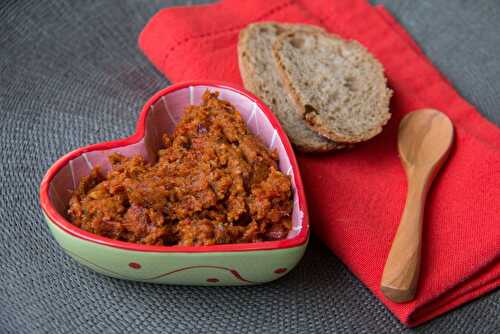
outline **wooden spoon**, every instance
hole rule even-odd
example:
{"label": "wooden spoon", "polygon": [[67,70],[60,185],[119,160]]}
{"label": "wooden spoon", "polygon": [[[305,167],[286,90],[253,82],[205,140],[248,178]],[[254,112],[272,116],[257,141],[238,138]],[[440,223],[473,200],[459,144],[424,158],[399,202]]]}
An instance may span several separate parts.
{"label": "wooden spoon", "polygon": [[381,282],[381,290],[386,297],[393,301],[398,303],[410,301],[414,298],[420,271],[421,245],[422,228],[425,200],[428,191],[435,176],[447,158],[453,139],[453,124],[445,114],[433,109],[422,109],[407,114],[400,123],[398,135],[398,148],[401,160],[407,176],[408,188],[406,203],[400,223],[386,262]]}

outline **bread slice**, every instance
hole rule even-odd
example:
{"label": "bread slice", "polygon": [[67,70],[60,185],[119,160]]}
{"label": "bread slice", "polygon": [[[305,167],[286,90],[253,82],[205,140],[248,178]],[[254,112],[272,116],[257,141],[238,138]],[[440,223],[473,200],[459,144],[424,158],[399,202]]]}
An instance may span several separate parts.
{"label": "bread slice", "polygon": [[300,150],[308,152],[320,152],[342,147],[329,139],[325,138],[309,128],[296,110],[291,97],[284,87],[272,54],[272,46],[280,34],[288,32],[303,31],[320,33],[324,30],[313,26],[294,24],[284,24],[272,22],[252,23],[240,32],[238,47],[238,54],[240,71],[245,88],[257,95],[268,105],[279,120],[284,130],[293,144]]}
{"label": "bread slice", "polygon": [[313,130],[330,139],[340,143],[355,143],[367,140],[379,134],[390,118],[389,103],[392,91],[387,87],[382,65],[358,42],[344,40],[339,37],[322,32],[298,30],[293,32],[282,34],[275,42],[273,49],[273,55],[276,60],[282,80],[292,95],[295,105],[301,116]]}

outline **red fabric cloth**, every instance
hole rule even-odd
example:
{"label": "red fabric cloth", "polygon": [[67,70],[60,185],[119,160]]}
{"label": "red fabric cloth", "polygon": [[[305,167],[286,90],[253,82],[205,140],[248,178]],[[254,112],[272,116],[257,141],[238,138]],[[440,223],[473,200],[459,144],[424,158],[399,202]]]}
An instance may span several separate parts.
{"label": "red fabric cloth", "polygon": [[[357,39],[383,63],[389,83],[395,93],[391,103],[392,118],[381,135],[346,152],[316,155],[297,154],[305,185],[313,230],[348,267],[403,323],[413,327],[499,287],[500,274],[500,129],[482,118],[476,110],[460,96],[433,66],[401,26],[381,6],[373,7],[363,0],[262,0],[250,1],[228,0],[212,5],[163,9],[153,17],[140,35],[139,44],[152,63],[173,82],[197,79],[221,80],[241,84],[237,61],[236,45],[240,29],[252,22],[269,20],[316,24],[344,37]],[[405,175],[398,158],[396,143],[397,125],[407,112],[424,107],[432,107],[444,111],[454,122],[456,133],[455,142],[448,162],[435,180],[427,201],[423,237],[422,269],[416,300],[398,305],[388,300],[381,294],[379,286],[384,264],[404,206],[406,187]]]}

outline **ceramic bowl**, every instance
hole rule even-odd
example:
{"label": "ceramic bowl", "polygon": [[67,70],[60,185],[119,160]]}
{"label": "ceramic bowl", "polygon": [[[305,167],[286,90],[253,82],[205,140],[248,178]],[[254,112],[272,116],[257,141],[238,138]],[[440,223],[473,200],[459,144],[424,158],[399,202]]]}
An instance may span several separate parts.
{"label": "ceramic bowl", "polygon": [[[300,260],[308,243],[309,228],[306,204],[300,175],[291,145],[273,114],[258,98],[243,90],[227,84],[210,82],[189,82],[171,86],[158,92],[144,106],[138,120],[136,133],[129,138],[87,146],[71,152],[59,159],[47,172],[41,184],[40,193],[41,206],[51,232],[63,250],[80,263],[100,273],[117,278],[155,283],[198,285],[241,285],[262,283],[274,280],[289,272]],[[242,115],[251,131],[263,140],[267,147],[278,150],[280,171],[291,176],[294,196],[294,204],[292,218],[293,227],[285,240],[252,243],[205,246],[149,246],[114,240],[84,231],[69,222],[66,213],[71,192],[77,185],[81,177],[87,175],[94,166],[99,165],[104,172],[110,169],[107,156],[116,151],[127,156],[140,154],[150,161],[156,160],[155,152],[161,147],[161,133],[171,133],[188,105],[200,103],[202,95],[207,89],[220,92],[219,97],[232,103]]]}

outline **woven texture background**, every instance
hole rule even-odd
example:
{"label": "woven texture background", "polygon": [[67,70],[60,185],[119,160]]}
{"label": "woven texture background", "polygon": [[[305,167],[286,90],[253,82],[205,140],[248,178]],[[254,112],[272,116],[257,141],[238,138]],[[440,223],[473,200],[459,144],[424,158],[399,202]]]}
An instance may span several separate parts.
{"label": "woven texture background", "polygon": [[[313,239],[303,260],[297,268],[281,280],[263,286],[220,288],[161,286],[123,281],[102,276],[83,267],[64,254],[51,237],[38,206],[38,185],[47,168],[61,155],[82,145],[124,137],[132,133],[139,110],[148,97],[169,84],[147,61],[136,47],[138,33],[149,18],[160,8],[192,1],[115,0],[111,1],[3,1],[0,6],[0,333],[172,333],[237,332],[242,333],[319,332],[394,333],[408,331],[347,270],[329,251]],[[500,30],[500,4],[497,0],[473,1],[426,0],[416,1],[384,0],[387,6],[410,31],[428,55],[464,96],[492,121],[500,124],[500,71],[498,34]],[[497,291],[417,328],[415,332],[450,333],[466,332],[487,333],[500,332],[500,292]]]}

